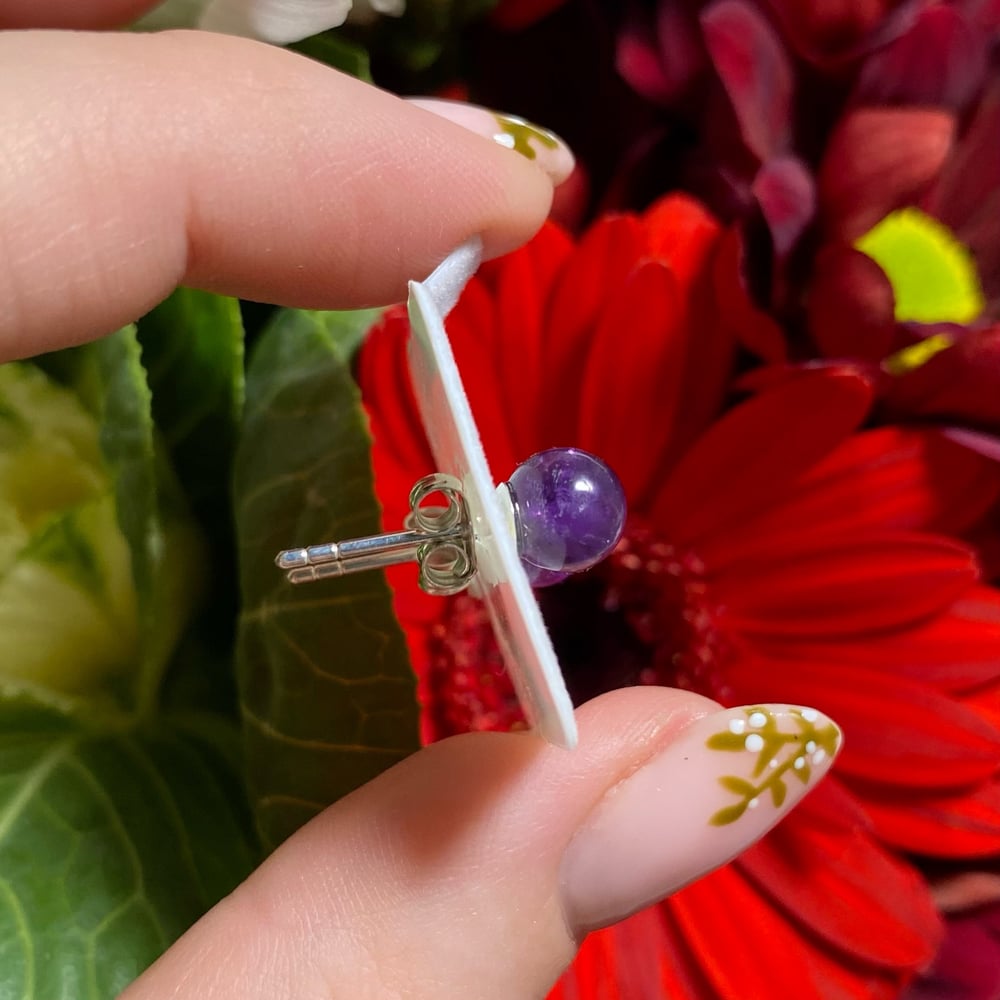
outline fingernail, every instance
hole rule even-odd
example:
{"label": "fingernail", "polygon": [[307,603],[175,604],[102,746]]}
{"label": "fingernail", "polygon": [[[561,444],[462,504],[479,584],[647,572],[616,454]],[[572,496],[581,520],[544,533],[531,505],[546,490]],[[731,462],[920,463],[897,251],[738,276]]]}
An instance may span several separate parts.
{"label": "fingernail", "polygon": [[409,98],[409,102],[517,152],[536,163],[550,176],[554,185],[558,185],[569,176],[576,163],[566,143],[553,133],[518,117],[463,102],[424,98]]}
{"label": "fingernail", "polygon": [[786,705],[757,705],[723,710],[696,720],[664,750],[606,794],[590,814],[567,848],[560,871],[563,899],[568,921],[575,931],[585,932],[614,922],[662,898],[738,855],[775,825],[824,776],[841,745],[841,732],[834,722],[815,709]]}

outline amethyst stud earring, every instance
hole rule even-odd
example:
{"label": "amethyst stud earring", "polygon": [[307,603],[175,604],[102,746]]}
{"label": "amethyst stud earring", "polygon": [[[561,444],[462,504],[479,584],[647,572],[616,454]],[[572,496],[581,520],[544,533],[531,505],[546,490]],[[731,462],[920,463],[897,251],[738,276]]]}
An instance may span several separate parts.
{"label": "amethyst stud earring", "polygon": [[[532,587],[548,586],[595,565],[609,554],[621,537],[626,513],[625,493],[615,473],[598,457],[577,448],[554,448],[534,454],[515,469],[508,482],[497,487],[497,499],[504,510],[520,561]],[[415,560],[419,567],[419,584],[428,594],[443,595],[458,593],[471,585],[476,578],[476,512],[469,509],[459,478],[439,472],[417,481],[410,495],[410,511],[402,531],[281,551],[274,562],[295,585]],[[429,503],[437,496],[444,499],[444,506]]]}
{"label": "amethyst stud earring", "polygon": [[573,448],[553,448],[535,454],[517,467],[507,482],[497,489],[499,493],[505,490],[512,508],[518,554],[532,585],[538,587],[550,585],[591,567],[606,557],[620,539],[625,522],[626,506],[624,491],[617,476],[602,460],[587,452]]}

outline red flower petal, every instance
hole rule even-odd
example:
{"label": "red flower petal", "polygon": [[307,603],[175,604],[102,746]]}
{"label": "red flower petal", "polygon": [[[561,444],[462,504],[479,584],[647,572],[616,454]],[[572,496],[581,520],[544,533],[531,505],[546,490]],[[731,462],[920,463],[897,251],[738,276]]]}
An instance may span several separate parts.
{"label": "red flower petal", "polygon": [[513,31],[525,28],[546,16],[563,4],[566,0],[501,0],[490,15],[492,22],[500,28]]}
{"label": "red flower petal", "polygon": [[800,0],[770,0],[769,6],[777,15],[784,33],[800,55],[823,66],[837,67],[857,52],[871,32],[876,29],[900,0],[825,0],[821,3],[811,3]]}
{"label": "red flower petal", "polygon": [[788,155],[773,158],[765,162],[754,178],[752,190],[770,232],[775,254],[780,259],[786,258],[794,248],[806,228],[813,219],[816,209],[816,194],[811,174],[798,158]]}
{"label": "red flower petal", "polygon": [[751,6],[738,0],[719,0],[701,13],[700,20],[708,51],[735,110],[743,139],[749,149],[762,161],[784,152],[789,145],[791,124],[792,72],[780,40],[766,20]]}
{"label": "red flower petal", "polygon": [[742,236],[737,228],[728,231],[720,242],[713,275],[721,322],[730,328],[734,337],[749,351],[768,362],[781,363],[787,359],[787,344],[784,330],[765,312],[754,304],[750,297],[744,275],[744,248]]}
{"label": "red flower petal", "polygon": [[945,693],[959,693],[1000,679],[1000,593],[988,587],[975,587],[950,606],[947,613],[915,628],[884,636],[870,636],[862,643],[851,643],[848,650],[840,644],[783,644],[782,655],[838,664],[848,662],[854,666],[877,670],[933,687]]}
{"label": "red flower petal", "polygon": [[[493,289],[493,298],[489,305],[492,322],[482,324],[469,323],[472,336],[483,343],[484,351],[492,353],[493,363],[475,373],[488,379],[489,389],[480,382],[476,386],[498,397],[497,386],[503,386],[503,408],[505,412],[505,435],[511,443],[517,461],[521,461],[544,445],[540,436],[547,399],[552,390],[552,373],[546,367],[543,355],[546,336],[544,325],[547,305],[554,285],[572,251],[572,243],[561,230],[549,223],[525,247],[503,259],[502,266],[488,264],[484,266],[481,280]],[[470,398],[480,399],[469,386]],[[510,413],[517,413],[518,420],[509,420]],[[513,470],[497,469],[505,476]],[[464,303],[457,308],[464,317]]]}
{"label": "red flower petal", "polygon": [[891,211],[920,197],[940,171],[953,141],[955,122],[951,115],[937,110],[862,108],[845,115],[830,138],[819,175],[820,205],[829,236],[851,244]]}
{"label": "red flower petal", "polygon": [[885,380],[884,403],[887,413],[907,417],[919,416],[958,421],[1000,433],[1000,324],[981,330],[956,330],[958,340],[949,348],[936,354],[924,364],[905,374]]}
{"label": "red flower petal", "polygon": [[816,257],[807,302],[810,331],[822,354],[831,358],[858,358],[879,362],[889,352],[896,326],[894,314],[895,300],[893,289],[885,273],[873,259],[847,244],[833,243],[821,249]]}
{"label": "red flower petal", "polygon": [[995,779],[972,789],[953,794],[916,796],[909,789],[905,794],[893,796],[887,788],[866,802],[866,808],[878,836],[897,849],[933,857],[958,858],[984,857],[1000,853],[1000,781]]}
{"label": "red flower petal", "polygon": [[552,386],[572,386],[581,384],[587,361],[590,335],[606,311],[610,294],[622,287],[644,251],[646,238],[642,225],[634,215],[608,216],[589,229],[566,262],[552,289],[544,324],[546,333],[543,343],[543,367],[550,382],[544,421],[545,432],[553,439],[565,443],[573,440],[577,430],[578,412],[576,405],[562,405],[562,394],[552,391]]}
{"label": "red flower petal", "polygon": [[870,398],[866,383],[852,376],[826,372],[806,373],[754,398],[725,415],[704,434],[678,464],[652,510],[652,521],[678,543],[693,546],[725,524],[743,519],[770,502],[847,435],[863,420]]}
{"label": "red flower petal", "polygon": [[[514,442],[510,408],[506,396],[506,386],[501,394],[496,375],[496,334],[487,329],[478,329],[465,309],[457,306],[448,318],[447,328],[457,367],[461,375],[492,473],[499,480],[506,479],[520,461],[529,456],[522,452]],[[468,286],[476,295],[475,280]]]}
{"label": "red flower petal", "polygon": [[931,529],[951,534],[965,533],[985,515],[1000,496],[1000,466],[950,439],[944,432],[886,427],[852,436],[789,488],[788,493],[750,518],[724,523],[698,546],[701,558],[716,572],[747,562],[759,564],[770,559],[774,552],[793,550],[805,539],[848,538],[873,534],[881,530],[908,530]]}
{"label": "red flower petal", "polygon": [[811,815],[810,805],[827,795],[838,802],[845,794],[825,781],[775,831],[741,855],[737,864],[763,894],[851,961],[916,972],[932,958],[941,934],[941,923],[924,880],[913,868],[887,853],[864,829],[834,830],[821,818],[821,808]]}
{"label": "red flower petal", "polygon": [[719,603],[725,629],[760,637],[823,635],[839,637],[910,626],[931,615],[942,612],[979,578],[974,553],[966,546],[940,536],[894,533],[859,539],[823,539],[811,544],[808,535],[791,540],[787,549],[775,549],[765,563],[733,566],[711,579],[712,598]]}
{"label": "red flower petal", "polygon": [[958,233],[959,237],[974,253],[988,298],[994,299],[1000,292],[1000,242],[996,234],[997,207],[1000,203],[1000,144],[996,141],[1000,130],[1000,83],[995,78],[981,100],[975,117],[942,170],[940,180],[928,197],[927,208]]}
{"label": "red flower petal", "polygon": [[[559,395],[559,405],[574,407],[578,414],[579,445],[605,458],[614,467],[631,502],[640,507],[647,502],[660,468],[658,460],[668,447],[685,366],[683,331],[677,327],[677,315],[680,311],[680,295],[674,273],[660,262],[649,260],[636,269],[618,293],[610,293],[610,306],[594,335],[588,355],[586,374],[578,401],[564,389]],[[648,416],[655,411],[656,419],[651,421]]]}
{"label": "red flower petal", "polygon": [[973,29],[958,8],[936,3],[920,11],[907,31],[884,47],[870,55],[864,62],[854,97],[857,103],[867,105],[906,105],[948,108],[960,112],[980,86],[987,66],[986,54],[987,38],[985,32]]}
{"label": "red flower petal", "polygon": [[656,40],[649,30],[648,19],[633,9],[627,18],[617,38],[615,65],[621,75],[638,94],[655,103],[666,103],[673,94],[672,83],[661,60]]}
{"label": "red flower petal", "polygon": [[703,1000],[712,993],[702,974],[698,958],[693,956],[663,906],[654,906],[641,911],[621,923],[588,935],[570,968],[549,995],[548,1000]]}
{"label": "red flower petal", "polygon": [[646,238],[646,253],[669,266],[682,287],[687,288],[702,278],[720,233],[719,223],[698,201],[681,194],[672,194],[659,199],[642,215]]}
{"label": "red flower petal", "polygon": [[839,775],[880,786],[871,796],[887,795],[885,786],[912,789],[952,789],[989,779],[1000,766],[1000,730],[963,705],[923,684],[904,680],[887,671],[883,673],[850,665],[848,661],[834,669],[832,664],[747,658],[733,665],[727,673],[734,697],[750,703],[780,700],[815,706],[835,719],[844,731],[844,747],[836,765]]}
{"label": "red flower petal", "polygon": [[[854,1000],[895,997],[901,975],[899,971],[846,966],[841,958],[830,956],[814,938],[802,933],[804,928],[778,909],[748,879],[738,863],[722,869],[681,891],[665,903],[690,949],[700,956],[706,975],[710,977],[714,991],[701,995],[722,998],[797,998],[801,1000]],[[873,936],[881,932],[877,927],[868,927]]]}

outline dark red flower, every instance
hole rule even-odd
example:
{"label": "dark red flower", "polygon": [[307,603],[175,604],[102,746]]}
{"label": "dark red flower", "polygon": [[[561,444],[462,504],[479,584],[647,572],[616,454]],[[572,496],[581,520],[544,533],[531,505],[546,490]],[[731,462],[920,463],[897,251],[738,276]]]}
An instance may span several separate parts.
{"label": "dark red flower", "polygon": [[961,873],[945,878],[935,886],[936,895],[947,916],[945,939],[931,969],[906,992],[904,1000],[1000,1000],[1000,878],[995,871]]}
{"label": "dark red flower", "polygon": [[[860,431],[872,398],[867,381],[830,368],[798,373],[727,410],[733,332],[717,304],[732,246],[710,217],[685,198],[667,198],[641,217],[623,215],[598,222],[576,245],[550,225],[524,250],[482,268],[447,323],[491,465],[501,479],[534,450],[572,444],[600,453],[621,475],[631,512],[623,541],[605,564],[538,595],[576,700],[616,686],[653,683],[691,688],[729,705],[786,699],[828,710],[845,730],[845,747],[833,775],[772,834],[728,867],[615,928],[591,936],[555,996],[569,998],[892,998],[935,954],[941,927],[930,893],[907,853],[969,859],[1000,850],[1000,594],[982,584],[974,550],[956,538],[974,527],[1000,494],[998,467],[936,430],[892,426]],[[411,572],[391,578],[419,680],[426,740],[466,729],[510,728],[522,721],[483,615],[472,597],[437,599],[418,593]],[[371,414],[376,480],[389,526],[399,524],[411,482],[433,468],[406,379],[404,312],[391,311],[370,335],[360,358],[360,381]]]}
{"label": "dark red flower", "polygon": [[[986,446],[1000,453],[1000,352],[995,324],[1000,317],[1000,100],[997,69],[1000,5],[982,0],[899,4],[860,0],[822,5],[788,2],[658,0],[634,5],[619,38],[618,65],[637,91],[666,108],[667,118],[686,115],[695,138],[684,159],[680,183],[705,196],[740,227],[744,296],[776,322],[769,333],[760,320],[740,330],[742,343],[768,363],[809,363],[817,357],[856,363],[874,378],[885,418],[948,421],[998,438]],[[915,325],[897,314],[893,285],[880,266],[855,248],[854,242],[894,210],[914,205],[945,224],[973,255],[986,306],[977,320],[947,332]],[[954,345],[952,352],[905,351],[933,336],[935,346]],[[628,155],[622,169],[635,171]],[[974,391],[956,393],[957,383]]]}
{"label": "dark red flower", "polygon": [[491,15],[492,22],[500,27],[509,30],[518,30],[532,24],[546,16],[563,4],[566,0],[499,0]]}

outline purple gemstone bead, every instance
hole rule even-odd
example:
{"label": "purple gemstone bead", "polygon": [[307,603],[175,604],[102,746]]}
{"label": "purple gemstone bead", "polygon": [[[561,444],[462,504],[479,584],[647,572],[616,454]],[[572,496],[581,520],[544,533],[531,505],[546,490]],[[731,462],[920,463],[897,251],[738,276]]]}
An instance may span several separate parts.
{"label": "purple gemstone bead", "polygon": [[519,554],[533,587],[547,586],[594,565],[609,554],[619,540],[625,523],[626,505],[624,491],[616,475],[604,462],[587,452],[573,448],[555,448],[537,453],[518,466],[507,483],[517,520]]}

